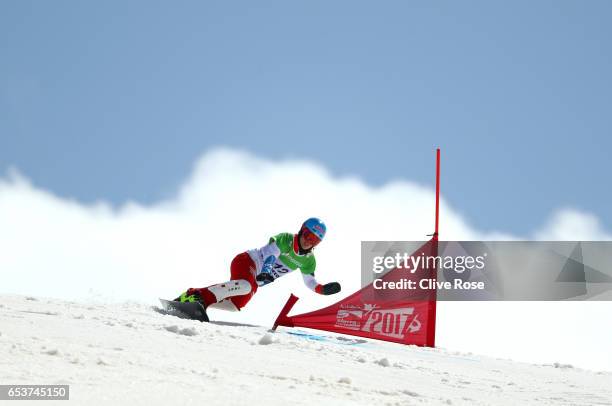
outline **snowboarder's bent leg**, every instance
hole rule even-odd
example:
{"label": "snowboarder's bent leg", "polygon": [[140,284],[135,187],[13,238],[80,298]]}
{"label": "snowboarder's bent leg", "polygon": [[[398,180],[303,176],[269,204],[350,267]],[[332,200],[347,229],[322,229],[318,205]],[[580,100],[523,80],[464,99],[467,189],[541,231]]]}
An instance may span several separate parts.
{"label": "snowboarder's bent leg", "polygon": [[[226,282],[213,285],[203,288],[189,288],[181,297],[181,301],[190,301],[189,298],[193,297],[197,300],[203,303],[206,307],[222,301],[233,296],[237,296],[248,295],[251,291],[251,286],[249,282],[243,279],[231,280]],[[187,300],[182,300],[182,296],[186,296]]]}
{"label": "snowboarder's bent leg", "polygon": [[231,280],[242,280],[247,282],[251,288],[249,293],[233,296],[230,299],[235,306],[239,309],[245,306],[256,292],[258,287],[255,278],[256,270],[256,266],[248,253],[244,252],[236,256],[231,263]]}
{"label": "snowboarder's bent leg", "polygon": [[256,291],[258,286],[255,279],[256,266],[246,251],[238,255],[234,258],[231,264],[231,280],[223,283],[213,285],[203,288],[190,288],[178,298],[181,301],[190,301],[197,300],[202,302],[206,307],[222,301],[226,299],[230,300],[238,310],[246,305]]}

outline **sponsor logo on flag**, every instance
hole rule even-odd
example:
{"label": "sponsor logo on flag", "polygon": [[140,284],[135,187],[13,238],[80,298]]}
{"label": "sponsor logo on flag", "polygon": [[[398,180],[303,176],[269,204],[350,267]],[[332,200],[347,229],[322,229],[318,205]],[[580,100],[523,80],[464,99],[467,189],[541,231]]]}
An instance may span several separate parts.
{"label": "sponsor logo on flag", "polygon": [[335,326],[341,328],[356,331],[361,331],[392,338],[399,339],[404,339],[406,335],[418,332],[421,328],[421,323],[419,320],[414,307],[388,308],[381,308],[376,304],[363,304],[363,306],[349,304],[345,304],[340,306],[337,312]]}

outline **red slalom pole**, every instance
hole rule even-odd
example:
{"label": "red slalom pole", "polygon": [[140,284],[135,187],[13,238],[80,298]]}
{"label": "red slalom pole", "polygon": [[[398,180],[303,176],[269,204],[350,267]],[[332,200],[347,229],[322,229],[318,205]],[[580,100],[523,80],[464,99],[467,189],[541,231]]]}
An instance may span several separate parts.
{"label": "red slalom pole", "polygon": [[437,241],[438,238],[439,222],[439,205],[440,183],[440,148],[437,148],[436,161],[436,195],[435,218],[435,228],[434,237]]}
{"label": "red slalom pole", "polygon": [[292,294],[291,294],[288,300],[282,309],[274,323],[274,324],[271,330],[275,331],[278,326],[281,325],[291,327],[293,326],[288,315],[289,312],[298,300],[298,297]]}
{"label": "red slalom pole", "polygon": [[[436,196],[435,219],[435,230],[431,242],[433,245],[433,252],[436,257],[438,254],[438,242],[439,220],[439,204],[440,182],[440,148],[437,148],[436,153]],[[430,347],[435,347],[436,318],[437,304],[437,292],[433,290],[431,300],[429,304],[431,313],[430,317],[430,321],[426,335],[426,345]],[[433,270],[433,275],[429,276],[437,279],[437,270]]]}

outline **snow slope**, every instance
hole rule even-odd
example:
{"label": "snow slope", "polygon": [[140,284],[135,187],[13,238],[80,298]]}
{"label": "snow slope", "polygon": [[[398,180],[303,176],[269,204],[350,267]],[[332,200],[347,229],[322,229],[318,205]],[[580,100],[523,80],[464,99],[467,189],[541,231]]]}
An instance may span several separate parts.
{"label": "snow slope", "polygon": [[134,405],[202,404],[207,405],[311,405],[316,402],[326,405],[438,405],[489,405],[612,405],[612,373],[583,370],[567,365],[534,365],[445,350],[410,347],[371,340],[346,340],[342,337],[322,332],[284,329],[269,334],[266,327],[196,322],[158,313],[146,305],[135,303],[113,304],[87,304],[32,297],[0,295],[0,382],[4,384],[70,384],[70,404],[87,405],[117,404]]}

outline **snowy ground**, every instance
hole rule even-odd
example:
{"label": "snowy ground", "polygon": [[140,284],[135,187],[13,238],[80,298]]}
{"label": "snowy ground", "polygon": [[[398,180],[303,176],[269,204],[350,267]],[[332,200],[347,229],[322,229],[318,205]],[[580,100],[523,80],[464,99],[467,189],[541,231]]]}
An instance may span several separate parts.
{"label": "snowy ground", "polygon": [[[583,370],[566,365],[534,365],[438,349],[423,349],[370,340],[345,341],[331,334],[312,331],[282,329],[270,335],[264,327],[200,323],[157,313],[148,306],[133,303],[94,305],[31,297],[0,295],[0,384],[70,384],[70,401],[55,401],[60,404],[101,405],[203,404],[208,405],[311,405],[316,402],[325,405],[501,404],[506,405],[612,405],[612,373]],[[317,336],[296,336],[288,332],[309,333]]]}

